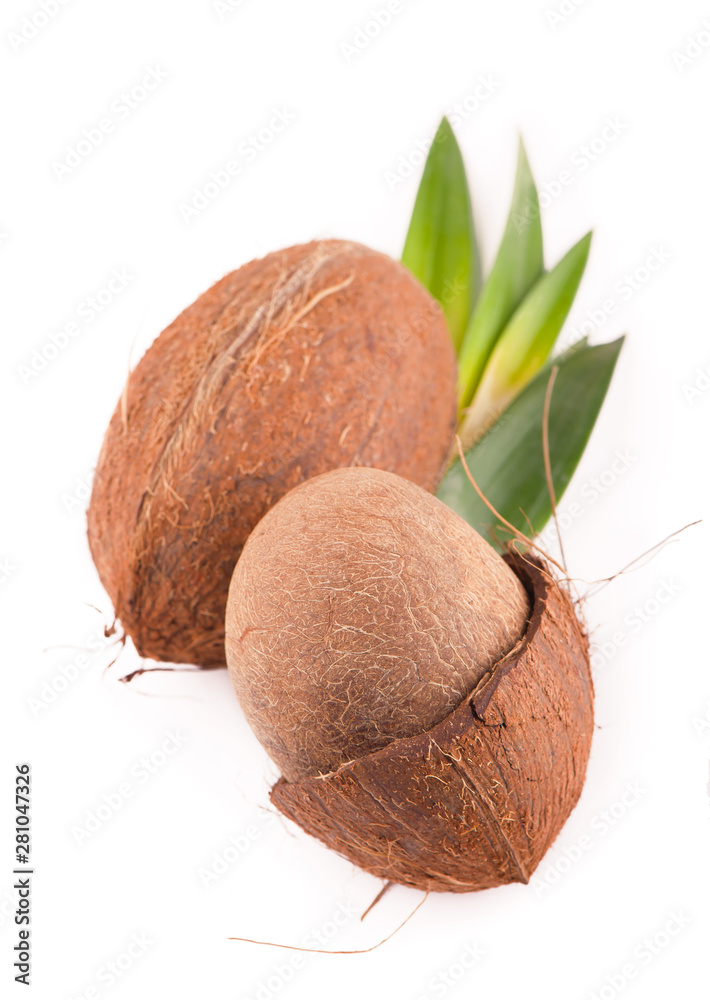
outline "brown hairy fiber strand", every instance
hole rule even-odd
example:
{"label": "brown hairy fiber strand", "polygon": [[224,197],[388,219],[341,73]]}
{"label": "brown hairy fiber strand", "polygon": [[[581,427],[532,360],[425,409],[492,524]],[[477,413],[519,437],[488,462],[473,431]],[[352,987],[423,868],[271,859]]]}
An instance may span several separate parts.
{"label": "brown hairy fiber strand", "polygon": [[391,470],[431,490],[438,484],[454,433],[456,364],[444,317],[438,305],[398,262],[352,242],[321,241],[273,253],[227,275],[186,309],[160,336],[133,371],[111,421],[98,462],[88,518],[90,549],[117,616],[142,655],[172,662],[224,667],[224,614],[230,577],[245,541],[266,511],[294,486],[331,468],[363,465]]}
{"label": "brown hairy fiber strand", "polygon": [[448,716],[522,637],[530,613],[527,593],[513,572],[482,537],[445,505],[413,483],[381,470],[357,468],[331,471],[295,488],[266,515],[249,538],[232,579],[227,609],[227,663],[243,710],[256,735],[288,780],[331,772],[349,761],[430,728]]}
{"label": "brown hairy fiber strand", "polygon": [[538,560],[516,556],[508,560],[532,595],[532,616],[522,641],[481,680],[473,692],[437,726],[346,764],[325,777],[302,777],[295,781],[281,779],[272,789],[271,802],[301,827],[352,862],[379,877],[425,890],[464,892],[527,881],[565,823],[583,788],[593,729],[593,691],[586,638],[569,599]]}

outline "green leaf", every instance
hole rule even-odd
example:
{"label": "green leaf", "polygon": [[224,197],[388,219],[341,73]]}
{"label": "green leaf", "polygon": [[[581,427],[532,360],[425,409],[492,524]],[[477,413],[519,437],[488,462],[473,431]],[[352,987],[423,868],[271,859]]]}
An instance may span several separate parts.
{"label": "green leaf", "polygon": [[[542,444],[542,424],[544,401],[550,374],[548,365],[508,407],[496,423],[466,454],[467,464],[481,491],[501,515],[529,537],[540,532],[552,513],[545,472]],[[583,453],[606,394],[623,341],[623,337],[613,342],[598,346],[576,345],[553,363],[559,367],[551,399],[549,419],[549,449],[553,483],[557,501],[561,498]],[[502,550],[510,534],[479,498],[467,477],[461,462],[458,458],[445,477],[438,491],[438,497]]]}
{"label": "green leaf", "polygon": [[454,344],[457,350],[469,319],[478,288],[478,260],[470,197],[462,155],[448,119],[443,117],[429,153],[416,199],[401,261],[440,303],[445,314]]}
{"label": "green leaf", "polygon": [[485,283],[465,333],[459,354],[459,404],[461,408],[467,407],[473,398],[490,355],[502,331],[521,301],[543,272],[543,244],[538,195],[521,138],[512,202],[504,234],[491,272]]}
{"label": "green leaf", "polygon": [[592,233],[587,233],[551,271],[542,275],[528,293],[501,334],[490,357],[478,389],[462,423],[460,434],[466,445],[474,441],[493,419],[522,389],[541,368],[551,351],[567,316],[579,286],[587,262]]}

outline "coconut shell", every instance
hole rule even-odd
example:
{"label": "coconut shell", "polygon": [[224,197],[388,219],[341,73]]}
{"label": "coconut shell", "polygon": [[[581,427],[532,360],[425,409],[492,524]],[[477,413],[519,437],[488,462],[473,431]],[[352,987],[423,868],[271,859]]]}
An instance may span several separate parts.
{"label": "coconut shell", "polygon": [[456,361],[441,308],[404,267],[384,255],[351,242],[322,241],[273,253],[227,275],[189,307],[162,333],[131,374],[109,426],[97,466],[88,518],[89,543],[99,574],[124,629],[143,656],[210,667],[224,666],[224,614],[231,573],[249,534],[269,508],[294,486],[332,468],[362,465],[390,470],[432,491],[440,479],[455,430]]}
{"label": "coconut shell", "polygon": [[530,594],[533,611],[525,635],[447,718],[426,732],[397,741],[371,755],[349,762],[327,776],[277,782],[270,797],[279,810],[319,840],[374,876],[424,890],[466,892],[529,879],[578,801],[584,782],[593,729],[593,691],[586,638],[569,599],[539,561],[517,556],[508,559]]}
{"label": "coconut shell", "polygon": [[398,738],[420,733],[446,717],[522,636],[530,610],[527,594],[515,574],[485,540],[455,512],[416,485],[380,469],[336,469],[298,486],[269,511],[249,538],[232,578],[226,614],[227,664],[243,711],[257,737],[288,780],[336,770],[341,764],[376,751]]}

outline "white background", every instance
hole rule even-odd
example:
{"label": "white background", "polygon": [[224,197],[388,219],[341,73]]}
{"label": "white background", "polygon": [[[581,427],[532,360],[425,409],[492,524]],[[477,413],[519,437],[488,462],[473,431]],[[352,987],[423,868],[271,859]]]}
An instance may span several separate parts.
{"label": "white background", "polygon": [[[4,477],[0,531],[3,693],[0,868],[0,979],[4,996],[150,998],[462,997],[706,997],[707,987],[710,684],[708,680],[706,526],[691,528],[646,566],[609,586],[585,606],[594,646],[598,726],[581,803],[537,873],[540,882],[465,896],[433,895],[394,940],[370,955],[314,956],[226,941],[229,934],[299,944],[317,931],[329,949],[365,948],[385,937],[416,906],[422,894],[396,887],[362,924],[357,918],[381,885],[266,811],[274,769],[243,721],[225,672],[154,674],[126,687],[117,679],[139,663],[130,648],[105,672],[117,649],[93,651],[80,670],[75,659],[113,617],[89,556],[85,535],[86,484],[129,366],[169,321],[224,272],[272,249],[322,236],[349,237],[398,256],[418,182],[417,152],[444,112],[469,101],[456,130],[469,171],[484,262],[490,266],[508,209],[520,129],[541,191],[548,266],[591,226],[596,230],[590,261],[565,337],[593,313],[595,342],[629,334],[608,402],[561,511],[580,505],[564,535],[571,572],[585,582],[607,577],[673,531],[707,514],[710,344],[708,330],[710,7],[707,3],[586,0],[555,20],[544,3],[410,0],[357,55],[345,49],[382,3],[249,0],[220,15],[209,0],[69,0],[25,45],[10,38],[40,7],[10,0],[2,5],[0,249]],[[30,993],[13,982],[11,795],[16,760],[34,766],[34,984]],[[186,223],[180,210],[251,134],[267,125],[276,108],[295,120],[205,209]],[[115,128],[80,165],[59,179],[55,163],[108,113]],[[153,67],[168,77],[127,117],[111,107]],[[127,781],[132,794],[98,831],[76,842],[88,815]],[[114,267],[131,278],[101,314],[86,322],[86,300],[106,286]],[[27,376],[28,365],[71,320],[80,330],[43,370]],[[158,751],[170,732],[185,741],[145,782],[138,761]],[[149,942],[115,983],[107,966],[125,953],[135,934]],[[663,938],[650,960],[641,942],[661,932],[673,913],[682,912],[683,932]],[[620,134],[591,161],[584,151],[612,117]],[[670,258],[654,273],[639,271],[637,292],[621,291],[653,250]],[[208,887],[202,878],[226,850],[231,863]],[[459,959],[486,953],[465,971]]]}

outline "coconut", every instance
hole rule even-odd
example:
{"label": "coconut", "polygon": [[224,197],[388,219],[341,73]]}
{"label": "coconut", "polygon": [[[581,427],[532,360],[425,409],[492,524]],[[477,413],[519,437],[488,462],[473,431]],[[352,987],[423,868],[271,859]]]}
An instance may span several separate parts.
{"label": "coconut", "polygon": [[293,490],[268,513],[250,537],[234,573],[227,607],[226,646],[229,671],[249,723],[284,775],[272,789],[272,802],[301,827],[356,864],[382,878],[423,889],[461,892],[528,880],[577,801],[583,784],[593,728],[593,694],[586,637],[568,596],[539,560],[515,554],[502,560],[475,531],[431,495],[397,476],[370,469],[344,469],[325,474]]}
{"label": "coconut", "polygon": [[227,661],[242,707],[257,736],[288,779],[333,771],[346,762],[377,750],[398,738],[414,735],[444,719],[490,668],[513,647],[522,634],[529,610],[525,589],[492,548],[455,513],[422,489],[399,477],[379,470],[340,469],[301,485],[276,505],[252,533],[233,576],[227,610]]}
{"label": "coconut", "polygon": [[273,253],[227,275],[189,307],[159,337],[130,375],[106,434],[96,471],[88,518],[89,543],[100,576],[123,627],[143,657],[212,667],[224,666],[224,614],[230,578],[245,541],[265,513],[294,486],[329,469],[351,466],[372,466],[395,472],[431,491],[439,482],[455,430],[456,361],[444,318],[438,304],[400,264],[357,243],[322,241]]}

